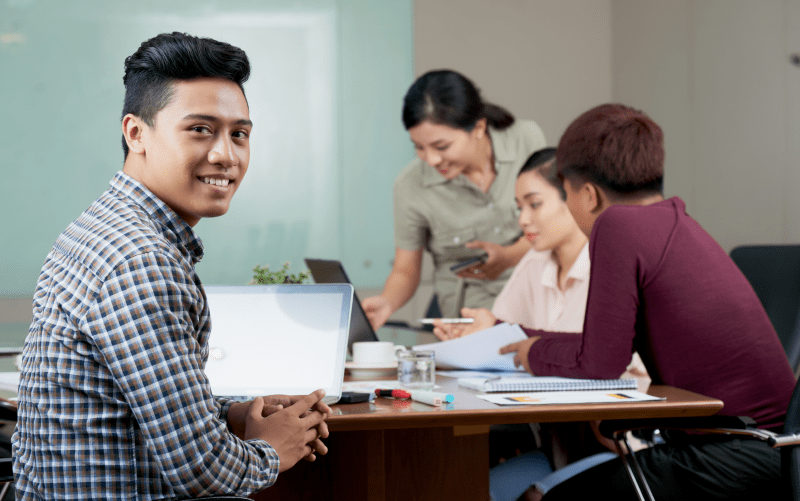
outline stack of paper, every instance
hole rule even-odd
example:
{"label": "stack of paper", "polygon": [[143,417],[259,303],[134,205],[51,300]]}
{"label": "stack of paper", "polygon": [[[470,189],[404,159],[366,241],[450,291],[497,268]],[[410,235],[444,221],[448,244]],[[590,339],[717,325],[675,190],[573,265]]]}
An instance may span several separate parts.
{"label": "stack of paper", "polygon": [[532,405],[565,404],[612,403],[654,401],[665,400],[661,397],[657,397],[636,391],[603,392],[599,391],[565,391],[561,392],[517,393],[476,395],[477,397],[498,405]]}
{"label": "stack of paper", "polygon": [[499,355],[499,349],[504,346],[524,340],[528,338],[518,325],[503,323],[481,331],[455,339],[431,344],[413,346],[414,350],[435,351],[435,361],[437,368],[443,367],[459,369],[512,371],[518,370],[513,363],[514,354]]}
{"label": "stack of paper", "polygon": [[459,378],[459,386],[486,392],[511,392],[516,391],[539,392],[564,391],[609,390],[637,389],[638,385],[636,379],[610,379],[606,380],[592,379],[578,379],[558,377],[519,377],[512,376],[508,377],[494,377],[490,378],[478,377]]}

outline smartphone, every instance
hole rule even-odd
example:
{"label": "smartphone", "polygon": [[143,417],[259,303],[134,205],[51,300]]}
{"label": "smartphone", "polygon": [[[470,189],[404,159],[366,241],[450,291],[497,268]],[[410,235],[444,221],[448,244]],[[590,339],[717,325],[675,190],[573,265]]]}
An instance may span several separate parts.
{"label": "smartphone", "polygon": [[480,256],[466,259],[461,261],[450,267],[450,270],[455,273],[457,273],[477,264],[485,263],[487,256],[483,255],[485,256]]}
{"label": "smartphone", "polygon": [[366,402],[370,401],[374,398],[374,394],[357,392],[349,392],[345,391],[341,393],[341,397],[337,403],[340,404],[348,404]]}

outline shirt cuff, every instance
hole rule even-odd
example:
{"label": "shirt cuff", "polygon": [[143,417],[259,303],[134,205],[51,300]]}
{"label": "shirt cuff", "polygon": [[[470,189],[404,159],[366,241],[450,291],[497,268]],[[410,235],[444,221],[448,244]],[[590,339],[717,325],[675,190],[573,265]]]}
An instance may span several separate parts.
{"label": "shirt cuff", "polygon": [[218,418],[223,421],[227,422],[227,415],[230,408],[236,401],[230,398],[214,396],[214,398],[220,406],[220,411],[218,415]]}
{"label": "shirt cuff", "polygon": [[280,459],[275,449],[267,442],[261,439],[251,439],[244,442],[246,445],[257,453],[262,464],[267,466],[259,471],[253,472],[257,476],[262,476],[268,483],[258,490],[272,486],[277,479],[280,469]]}

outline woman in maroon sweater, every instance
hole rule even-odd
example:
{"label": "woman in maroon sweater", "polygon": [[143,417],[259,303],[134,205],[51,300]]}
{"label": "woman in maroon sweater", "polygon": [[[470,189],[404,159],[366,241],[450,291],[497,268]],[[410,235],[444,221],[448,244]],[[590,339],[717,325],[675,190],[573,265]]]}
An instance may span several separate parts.
{"label": "woman in maroon sweater", "polygon": [[[724,406],[720,414],[751,417],[763,428],[780,429],[796,381],[775,331],[751,286],[722,248],[685,210],[684,202],[676,197],[664,201],[662,194],[663,168],[663,136],[660,127],[643,113],[621,105],[606,104],[585,112],[570,125],[559,142],[556,160],[572,215],[590,239],[591,274],[583,336],[578,336],[527,329],[529,339],[501,349],[503,353],[516,352],[515,362],[534,374],[587,378],[614,378],[623,372],[634,350],[639,352],[654,384],[666,384],[723,400]],[[733,438],[683,437],[638,453],[643,461],[645,474],[656,499],[778,499],[783,496],[779,453],[762,442]],[[632,487],[619,459],[593,468],[550,490],[544,499],[587,499],[609,490],[614,499],[636,499]],[[479,318],[477,328],[492,321]]]}

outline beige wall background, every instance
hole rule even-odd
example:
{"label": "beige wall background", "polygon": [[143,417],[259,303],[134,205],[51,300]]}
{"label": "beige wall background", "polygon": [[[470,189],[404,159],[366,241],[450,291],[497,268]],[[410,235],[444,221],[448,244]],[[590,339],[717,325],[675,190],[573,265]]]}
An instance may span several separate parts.
{"label": "beige wall background", "polygon": [[800,203],[795,195],[800,186],[800,68],[789,63],[791,54],[800,53],[800,0],[679,0],[640,2],[633,0],[612,0],[612,38],[613,98],[647,111],[664,129],[666,146],[665,186],[667,195],[680,195],[687,203],[688,210],[726,250],[742,244],[761,243],[796,243],[800,238]]}
{"label": "beige wall background", "polygon": [[[789,62],[790,54],[800,53],[800,0],[491,0],[415,0],[415,71],[418,75],[435,68],[451,68],[466,74],[482,89],[484,98],[505,106],[517,116],[537,120],[552,146],[572,119],[590,107],[608,101],[620,102],[645,110],[664,129],[666,146],[665,195],[683,197],[691,213],[727,251],[738,245],[758,243],[797,243],[800,237],[800,125],[800,69]],[[410,320],[424,311],[432,287],[426,282],[409,305],[396,315]]]}
{"label": "beige wall background", "polygon": [[479,87],[485,100],[504,106],[517,117],[533,119],[542,127],[549,144],[554,145],[572,119],[593,105],[611,100],[612,94],[612,51],[611,0],[415,0],[415,72],[417,76],[432,69],[449,68],[463,73]]}
{"label": "beige wall background", "polygon": [[572,118],[594,105],[613,100],[641,108],[664,128],[667,153],[665,182],[666,194],[683,197],[692,213],[727,250],[745,243],[783,243],[800,241],[800,197],[794,196],[800,186],[800,71],[788,61],[792,53],[800,53],[800,0],[492,0],[417,0],[415,4],[415,70],[418,75],[433,68],[449,67],[465,73],[483,90],[484,97],[508,108],[518,116],[535,119],[544,130],[549,143],[554,145]]}
{"label": "beige wall background", "polygon": [[[538,121],[552,146],[573,118],[594,105],[614,100],[643,109],[664,128],[667,152],[665,185],[666,195],[683,197],[691,214],[728,250],[737,245],[753,243],[792,243],[800,241],[800,168],[800,69],[790,64],[789,55],[800,52],[800,0],[439,0],[417,0],[415,4],[415,74],[438,68],[452,68],[470,77],[481,89],[485,98],[510,109],[517,116]],[[430,283],[423,283],[416,297],[394,317],[414,321],[425,311],[431,292]],[[30,316],[16,303],[0,311],[5,316]],[[358,291],[362,298],[377,291]]]}

